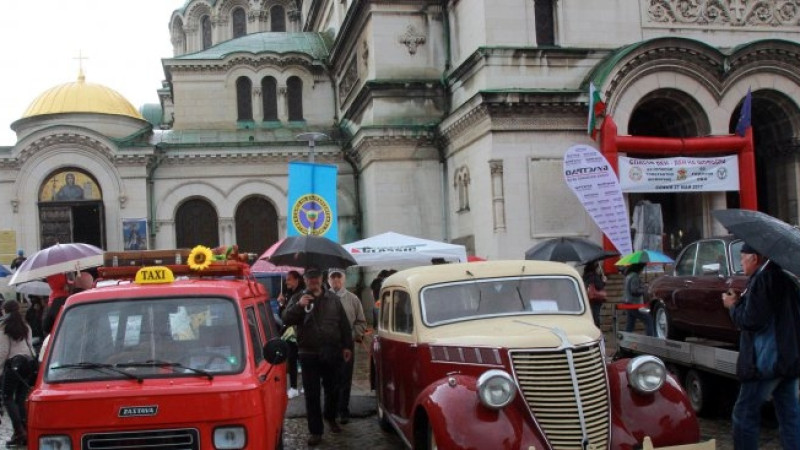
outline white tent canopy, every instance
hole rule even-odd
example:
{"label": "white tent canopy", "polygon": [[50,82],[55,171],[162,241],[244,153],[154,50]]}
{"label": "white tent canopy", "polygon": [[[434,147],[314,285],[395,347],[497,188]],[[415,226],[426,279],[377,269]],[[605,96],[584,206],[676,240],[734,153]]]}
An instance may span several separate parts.
{"label": "white tent canopy", "polygon": [[423,239],[392,232],[388,232],[342,246],[354,257],[359,266],[378,266],[393,267],[427,265],[431,264],[434,258],[442,258],[448,262],[467,262],[466,250],[464,246]]}

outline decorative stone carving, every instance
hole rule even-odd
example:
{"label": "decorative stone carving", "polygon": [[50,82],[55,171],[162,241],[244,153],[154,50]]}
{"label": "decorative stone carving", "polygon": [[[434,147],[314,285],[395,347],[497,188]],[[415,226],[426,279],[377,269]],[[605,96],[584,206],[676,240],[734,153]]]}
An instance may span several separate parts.
{"label": "decorative stone carving", "polygon": [[126,204],[128,200],[128,198],[126,195],[122,194],[121,194],[118,199],[119,200],[120,208],[121,209],[125,209]]}
{"label": "decorative stone carving", "polygon": [[262,93],[262,88],[259,86],[257,86],[253,88],[253,96],[257,97],[261,97]]}
{"label": "decorative stone carving", "polygon": [[338,93],[340,104],[343,104],[359,80],[358,71],[356,60],[357,58],[353,57],[347,67],[339,84],[339,91]]}
{"label": "decorative stone carving", "polygon": [[252,23],[257,20],[260,22],[266,22],[269,17],[269,12],[266,10],[257,9],[249,10],[248,17],[248,21]]}
{"label": "decorative stone carving", "polygon": [[398,37],[398,42],[402,43],[408,48],[409,54],[413,55],[417,52],[417,47],[426,43],[426,36],[420,32],[412,25],[408,25],[406,32]]}
{"label": "decorative stone carving", "polygon": [[361,56],[365,71],[367,70],[369,62],[369,45],[366,39],[362,42],[362,51]]}
{"label": "decorative stone carving", "polygon": [[288,17],[291,22],[297,22],[301,20],[301,11],[296,9],[292,10],[288,10],[287,14]]}
{"label": "decorative stone carving", "polygon": [[710,26],[721,27],[754,27],[761,26],[780,27],[797,26],[800,22],[800,0],[650,0],[647,9],[647,21],[657,24],[682,25],[688,27],[696,26],[706,28]]}
{"label": "decorative stone carving", "polygon": [[10,203],[12,207],[12,212],[14,213],[18,213],[19,202],[20,201],[16,199],[12,199],[10,202]]}
{"label": "decorative stone carving", "polygon": [[503,160],[489,160],[491,179],[491,186],[493,210],[493,219],[494,231],[501,231],[506,229],[505,216],[505,205],[503,181]]}

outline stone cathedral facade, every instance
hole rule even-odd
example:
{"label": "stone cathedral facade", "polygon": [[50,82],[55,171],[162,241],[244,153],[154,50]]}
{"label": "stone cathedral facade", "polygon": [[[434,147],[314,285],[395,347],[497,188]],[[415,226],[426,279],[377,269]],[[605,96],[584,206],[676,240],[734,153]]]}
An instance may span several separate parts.
{"label": "stone cathedral facade", "polygon": [[[287,162],[309,158],[309,143],[296,137],[305,133],[325,133],[314,147],[315,161],[338,166],[339,241],[347,242],[389,231],[464,244],[470,253],[490,259],[519,258],[539,240],[557,236],[583,236],[599,242],[602,235],[563,181],[560,161],[570,145],[597,144],[587,135],[588,90],[595,83],[620,134],[679,138],[732,134],[746,92],[751,89],[759,209],[793,223],[798,223],[798,137],[800,133],[800,0],[188,0],[169,17],[157,18],[147,27],[168,24],[174,54],[161,56],[166,80],[155,90],[159,103],[136,108],[109,87],[91,83],[90,73],[42,93],[12,126],[19,138],[14,146],[0,149],[0,199],[6,205],[0,223],[7,245],[33,251],[56,242],[84,241],[112,250],[238,244],[246,251],[261,252],[287,233]],[[737,204],[736,192],[626,193],[629,209],[644,199],[662,206],[665,251],[676,252],[687,238],[722,233],[709,211]],[[137,241],[128,239],[134,229],[147,236]]]}

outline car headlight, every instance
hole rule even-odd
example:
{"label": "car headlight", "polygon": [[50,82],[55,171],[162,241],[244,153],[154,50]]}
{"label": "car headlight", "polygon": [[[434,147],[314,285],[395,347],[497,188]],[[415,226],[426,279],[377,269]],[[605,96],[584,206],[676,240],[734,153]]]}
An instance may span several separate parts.
{"label": "car headlight", "polygon": [[666,379],[667,371],[664,364],[659,358],[649,355],[644,355],[632,359],[628,362],[627,369],[627,375],[629,384],[637,391],[644,394],[650,394],[659,390],[663,385]]}
{"label": "car headlight", "polygon": [[511,375],[504,371],[495,369],[486,371],[478,378],[477,389],[479,398],[482,404],[493,409],[499,409],[508,405],[514,398],[517,391],[516,386]]}
{"label": "car headlight", "polygon": [[51,435],[49,436],[43,436],[39,437],[39,450],[71,450],[71,441],[69,436],[63,435]]}
{"label": "car headlight", "polygon": [[226,427],[220,427],[215,429],[213,434],[215,448],[220,450],[229,449],[241,449],[245,447],[246,443],[246,429],[242,426],[230,426]]}

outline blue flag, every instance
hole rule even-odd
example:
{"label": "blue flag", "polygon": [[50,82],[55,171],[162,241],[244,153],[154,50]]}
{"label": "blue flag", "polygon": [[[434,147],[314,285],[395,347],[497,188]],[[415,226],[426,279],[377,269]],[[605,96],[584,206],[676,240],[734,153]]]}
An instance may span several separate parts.
{"label": "blue flag", "polygon": [[290,162],[289,167],[288,224],[287,236],[311,235],[322,236],[338,243],[337,180],[338,167],[334,165],[320,164],[301,162]]}
{"label": "blue flag", "polygon": [[751,107],[752,99],[751,92],[750,88],[749,88],[741,109],[739,119],[735,130],[736,134],[742,137],[746,135],[746,131],[751,125]]}

